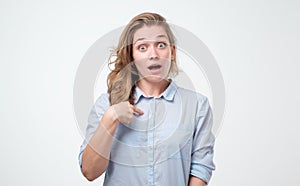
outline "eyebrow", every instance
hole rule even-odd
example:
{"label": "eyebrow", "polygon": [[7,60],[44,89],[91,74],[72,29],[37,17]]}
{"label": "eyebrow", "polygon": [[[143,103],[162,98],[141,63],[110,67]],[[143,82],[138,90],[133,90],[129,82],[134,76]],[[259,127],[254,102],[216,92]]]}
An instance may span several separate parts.
{"label": "eyebrow", "polygon": [[[168,39],[169,38],[165,35],[159,35],[155,37],[158,38],[164,38]],[[139,41],[147,39],[145,38],[139,38],[132,44],[135,44]]]}

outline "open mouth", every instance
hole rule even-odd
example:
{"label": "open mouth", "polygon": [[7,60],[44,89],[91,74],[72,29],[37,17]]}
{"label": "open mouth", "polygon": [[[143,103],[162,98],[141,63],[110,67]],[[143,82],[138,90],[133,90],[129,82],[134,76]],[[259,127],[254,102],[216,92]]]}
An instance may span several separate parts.
{"label": "open mouth", "polygon": [[150,70],[152,70],[159,69],[163,66],[159,65],[152,65],[147,68]]}

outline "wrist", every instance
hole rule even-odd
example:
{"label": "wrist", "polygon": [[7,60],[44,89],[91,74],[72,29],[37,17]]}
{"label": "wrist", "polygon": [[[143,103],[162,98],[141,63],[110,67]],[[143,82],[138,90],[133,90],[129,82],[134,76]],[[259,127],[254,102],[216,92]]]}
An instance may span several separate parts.
{"label": "wrist", "polygon": [[117,127],[119,122],[117,117],[116,116],[115,112],[114,114],[114,109],[111,107],[109,107],[104,114],[101,121],[102,125],[106,131],[107,131],[112,135],[113,135]]}
{"label": "wrist", "polygon": [[115,126],[118,122],[119,123],[118,117],[114,108],[114,106],[110,106],[107,110],[107,118],[108,116],[112,124],[113,123]]}

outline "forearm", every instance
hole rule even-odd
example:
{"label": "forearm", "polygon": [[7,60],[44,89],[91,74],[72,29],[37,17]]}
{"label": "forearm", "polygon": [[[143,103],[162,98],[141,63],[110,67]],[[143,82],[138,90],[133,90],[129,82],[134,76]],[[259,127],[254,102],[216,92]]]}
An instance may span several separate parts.
{"label": "forearm", "polygon": [[116,130],[118,122],[116,118],[112,117],[113,116],[111,113],[112,111],[108,109],[106,113],[103,116],[99,125],[82,154],[82,171],[84,176],[90,181],[91,181],[99,177],[106,169],[108,165],[109,161],[110,150],[114,134]]}
{"label": "forearm", "polygon": [[189,186],[206,186],[206,183],[202,180],[194,176],[190,175],[189,182]]}

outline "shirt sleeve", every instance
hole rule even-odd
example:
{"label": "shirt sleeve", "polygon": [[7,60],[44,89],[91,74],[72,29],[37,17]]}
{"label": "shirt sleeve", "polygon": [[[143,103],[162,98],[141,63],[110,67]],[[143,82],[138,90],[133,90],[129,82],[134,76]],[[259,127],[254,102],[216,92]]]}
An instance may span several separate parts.
{"label": "shirt sleeve", "polygon": [[207,183],[209,182],[212,175],[212,171],[215,170],[215,166],[213,162],[214,148],[215,137],[212,132],[212,126],[213,122],[212,111],[209,102],[207,98],[201,96],[198,102],[198,105],[196,117],[196,124],[194,133],[193,138],[192,150],[191,165],[190,174],[194,176],[199,178]]}
{"label": "shirt sleeve", "polygon": [[99,124],[102,117],[109,106],[110,105],[109,101],[108,94],[102,94],[96,101],[91,110],[88,117],[88,123],[86,129],[85,139],[83,141],[82,145],[80,146],[80,150],[78,158],[79,162],[80,168],[82,168],[82,153],[87,145],[89,140],[90,140],[97,128]]}

